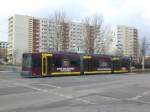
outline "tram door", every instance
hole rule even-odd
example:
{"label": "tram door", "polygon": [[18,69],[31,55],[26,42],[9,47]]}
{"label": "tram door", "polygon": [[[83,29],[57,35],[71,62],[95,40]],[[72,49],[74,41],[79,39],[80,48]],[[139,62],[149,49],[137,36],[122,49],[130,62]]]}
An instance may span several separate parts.
{"label": "tram door", "polygon": [[92,57],[90,56],[83,56],[83,66],[84,74],[87,74],[91,73],[92,69],[92,59],[91,61]]}
{"label": "tram door", "polygon": [[51,60],[52,54],[45,53],[43,54],[42,55],[42,76],[47,76],[51,74]]}

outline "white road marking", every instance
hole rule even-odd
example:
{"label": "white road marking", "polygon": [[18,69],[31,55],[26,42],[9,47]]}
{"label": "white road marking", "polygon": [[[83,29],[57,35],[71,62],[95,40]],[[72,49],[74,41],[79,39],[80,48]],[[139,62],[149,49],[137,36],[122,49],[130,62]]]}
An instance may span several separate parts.
{"label": "white road marking", "polygon": [[139,100],[137,99],[141,98],[150,93],[150,89],[149,91],[147,91],[140,95],[136,95],[136,96],[131,98],[127,98],[127,100]]}
{"label": "white road marking", "polygon": [[122,101],[122,99],[118,98],[110,97],[106,96],[102,96],[103,98],[107,100],[111,100]]}
{"label": "white road marking", "polygon": [[88,104],[95,104],[97,103],[91,102],[91,101],[80,98],[76,98],[76,100],[81,101]]}
{"label": "white road marking", "polygon": [[58,86],[57,86],[49,84],[37,84],[39,85],[43,85],[56,88],[58,89],[62,87]]}
{"label": "white road marking", "polygon": [[80,98],[76,98],[70,95],[65,95],[61,93],[55,92],[50,91],[45,89],[42,89],[29,85],[17,83],[12,83],[15,84],[17,87],[19,85],[32,89],[43,92],[45,92],[58,96],[63,97],[68,99],[72,99],[83,102],[84,103],[91,104],[95,104],[97,103],[91,102],[91,101]]}
{"label": "white road marking", "polygon": [[15,71],[0,71],[1,74],[1,72],[4,73],[5,72],[6,73],[10,73]]}

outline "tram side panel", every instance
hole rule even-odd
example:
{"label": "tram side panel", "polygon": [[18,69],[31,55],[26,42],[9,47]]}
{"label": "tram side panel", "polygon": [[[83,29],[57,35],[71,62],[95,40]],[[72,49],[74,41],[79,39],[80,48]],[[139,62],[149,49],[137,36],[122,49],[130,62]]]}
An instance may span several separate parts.
{"label": "tram side panel", "polygon": [[78,54],[54,54],[52,60],[52,64],[51,75],[80,75],[80,58]]}
{"label": "tram side panel", "polygon": [[56,52],[58,53],[27,53],[23,54],[23,59],[22,70],[21,74],[25,76],[33,76],[37,77],[44,76],[66,75],[81,75],[86,74],[84,75],[90,74],[94,74],[114,73],[120,73],[129,72],[129,70],[130,60],[127,58],[120,58],[116,57],[110,58],[109,56],[93,55],[85,55],[87,54],[82,55],[82,56],[76,53],[60,53]]}
{"label": "tram side panel", "polygon": [[123,56],[120,60],[121,65],[121,69],[123,73],[126,73],[130,71],[130,65],[131,61],[130,58],[124,57]]}
{"label": "tram side panel", "polygon": [[111,58],[108,56],[95,55],[94,57],[93,55],[92,61],[93,69],[93,73],[98,74],[108,74],[112,73],[111,62]]}
{"label": "tram side panel", "polygon": [[87,74],[101,74],[108,73],[106,74],[111,73],[112,73],[111,62],[111,58],[108,56],[94,55],[95,56],[91,55],[86,55],[82,57],[83,64],[83,68],[82,66],[84,72],[82,73]]}
{"label": "tram side panel", "polygon": [[130,62],[129,58],[119,57],[113,57],[112,60],[112,65],[113,73],[125,73],[129,72],[129,68]]}
{"label": "tram side panel", "polygon": [[32,75],[35,76],[41,76],[42,72],[42,57],[41,53],[34,53],[36,54],[32,54],[32,60],[31,61],[32,65],[31,69],[32,67],[31,71],[32,69]]}

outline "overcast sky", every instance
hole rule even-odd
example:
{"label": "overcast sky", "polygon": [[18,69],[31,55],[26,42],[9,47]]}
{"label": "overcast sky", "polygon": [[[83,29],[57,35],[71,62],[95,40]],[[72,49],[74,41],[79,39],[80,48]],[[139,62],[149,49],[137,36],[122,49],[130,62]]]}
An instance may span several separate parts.
{"label": "overcast sky", "polygon": [[104,16],[104,20],[105,20],[107,24],[114,25],[116,24],[121,25],[126,25],[136,27],[139,31],[140,37],[144,37],[145,36],[150,39],[150,5],[149,0],[0,0],[0,40],[7,41],[7,21],[9,17],[15,14],[17,14],[28,15],[42,18],[43,17],[48,17],[56,10],[63,9],[67,14],[69,18],[79,21],[80,20],[84,17],[95,13],[100,13]]}

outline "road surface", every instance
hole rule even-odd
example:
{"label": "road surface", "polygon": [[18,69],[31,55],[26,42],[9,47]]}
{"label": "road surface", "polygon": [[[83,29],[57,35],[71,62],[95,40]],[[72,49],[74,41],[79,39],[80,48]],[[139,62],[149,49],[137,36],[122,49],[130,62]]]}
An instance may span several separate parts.
{"label": "road surface", "polygon": [[0,74],[0,112],[150,112],[150,73],[142,74],[131,73],[127,74],[122,74],[100,75],[78,76],[53,77],[39,78],[23,78],[20,76],[18,71],[1,71]]}

